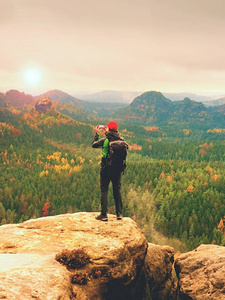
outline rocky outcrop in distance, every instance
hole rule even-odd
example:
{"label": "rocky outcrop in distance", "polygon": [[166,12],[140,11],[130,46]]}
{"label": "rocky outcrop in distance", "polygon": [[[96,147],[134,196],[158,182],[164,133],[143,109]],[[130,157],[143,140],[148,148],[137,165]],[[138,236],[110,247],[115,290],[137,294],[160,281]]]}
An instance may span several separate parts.
{"label": "rocky outcrop in distance", "polygon": [[[172,279],[173,249],[169,247],[163,247],[149,244],[142,232],[133,220],[128,217],[119,222],[114,215],[109,215],[109,222],[102,222],[95,219],[96,213],[73,213],[30,220],[20,224],[4,225],[0,226],[0,299],[20,300],[37,299],[43,300],[96,299],[141,299],[174,299],[170,297],[174,292],[174,286]],[[72,268],[61,263],[54,258],[59,255],[68,252],[78,250],[87,254],[89,258],[84,264],[77,268]],[[83,258],[74,255],[73,262],[77,267]]]}
{"label": "rocky outcrop in distance", "polygon": [[52,102],[50,98],[44,97],[43,98],[38,100],[35,105],[35,110],[39,112],[40,113],[44,113],[48,110],[50,110],[52,106]]}
{"label": "rocky outcrop in distance", "polygon": [[95,219],[97,213],[73,213],[30,220],[20,224],[10,224],[0,226],[0,299],[21,300],[30,300],[34,299],[45,300],[69,300],[73,299],[80,300],[179,300],[190,299],[197,300],[204,299],[209,300],[225,299],[225,247],[213,245],[202,245],[195,250],[180,255],[175,262],[175,268],[178,279],[178,285],[175,279],[175,273],[173,268],[174,258],[174,249],[168,246],[161,246],[148,243],[142,232],[134,221],[128,217],[118,222],[115,215],[109,215],[109,222],[102,222]]}

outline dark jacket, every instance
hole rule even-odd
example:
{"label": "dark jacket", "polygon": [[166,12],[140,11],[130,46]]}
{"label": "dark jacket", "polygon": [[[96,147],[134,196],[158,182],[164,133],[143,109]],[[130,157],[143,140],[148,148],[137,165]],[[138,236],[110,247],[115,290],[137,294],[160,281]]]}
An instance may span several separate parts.
{"label": "dark jacket", "polygon": [[[117,140],[121,138],[120,137],[118,131],[110,131],[106,133],[106,137],[104,137],[100,139],[99,138],[99,134],[96,133],[95,137],[94,135],[94,139],[92,143],[92,147],[95,148],[99,148],[103,147],[105,140],[108,139],[109,141],[109,142],[113,140]],[[105,153],[103,153],[103,157],[105,157]]]}
{"label": "dark jacket", "polygon": [[99,139],[99,135],[97,132],[92,143],[92,147],[95,148],[102,148],[102,159],[101,168],[103,168],[107,166],[107,158],[109,151],[109,142],[112,141],[121,139],[119,135],[118,131],[110,131],[106,133],[106,137]]}

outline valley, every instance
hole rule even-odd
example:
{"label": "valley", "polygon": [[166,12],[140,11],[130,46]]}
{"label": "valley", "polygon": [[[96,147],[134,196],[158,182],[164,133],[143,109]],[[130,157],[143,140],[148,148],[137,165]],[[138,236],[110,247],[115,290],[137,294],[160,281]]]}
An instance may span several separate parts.
{"label": "valley", "polygon": [[[122,187],[124,210],[123,214],[133,218],[139,225],[150,242],[168,244],[180,251],[192,250],[202,243],[225,245],[223,218],[225,214],[225,136],[223,107],[206,108],[203,104],[186,99],[172,102],[161,94],[152,92],[136,97],[128,108],[117,107],[118,114],[109,109],[109,114],[101,112],[104,117],[85,111],[83,103],[70,101],[63,102],[60,97],[52,100],[52,107],[41,114],[34,109],[37,99],[16,93],[11,94],[10,99],[1,95],[0,122],[0,224],[16,223],[37,217],[82,211],[100,211],[99,168],[101,152],[91,148],[94,126],[98,124],[105,124],[112,118],[118,122],[120,132],[130,146],[127,162],[127,168],[122,179]],[[111,187],[109,193],[109,213],[115,213]],[[151,122],[146,121],[152,117]]]}

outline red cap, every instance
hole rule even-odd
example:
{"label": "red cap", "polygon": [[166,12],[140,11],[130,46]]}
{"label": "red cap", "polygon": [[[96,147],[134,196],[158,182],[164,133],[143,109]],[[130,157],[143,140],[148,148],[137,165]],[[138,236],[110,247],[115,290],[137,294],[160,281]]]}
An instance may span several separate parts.
{"label": "red cap", "polygon": [[108,129],[111,130],[118,131],[118,127],[117,123],[112,121],[113,122],[109,122],[107,125]]}

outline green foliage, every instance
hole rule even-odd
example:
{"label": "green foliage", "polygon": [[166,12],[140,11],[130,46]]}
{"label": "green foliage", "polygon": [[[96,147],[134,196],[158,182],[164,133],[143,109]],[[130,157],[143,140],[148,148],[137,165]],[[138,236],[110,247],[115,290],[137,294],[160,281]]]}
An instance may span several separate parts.
{"label": "green foliage", "polygon": [[[132,217],[143,230],[149,241],[157,243],[163,242],[171,245],[180,250],[192,249],[202,243],[224,244],[224,237],[217,229],[218,223],[225,214],[225,149],[224,134],[222,130],[212,130],[207,132],[208,128],[187,127],[183,124],[167,125],[157,128],[150,128],[142,126],[127,125],[123,123],[119,127],[121,134],[130,145],[127,161],[127,168],[122,179],[122,192],[124,208],[124,216]],[[91,144],[93,137],[93,125],[76,121],[53,109],[44,114],[38,114],[33,110],[26,114],[14,113],[0,108],[0,224],[15,223],[47,215],[52,215],[82,211],[100,211],[99,166],[101,155],[101,150],[92,149]],[[110,185],[109,194],[109,213],[115,213],[112,189]]]}

